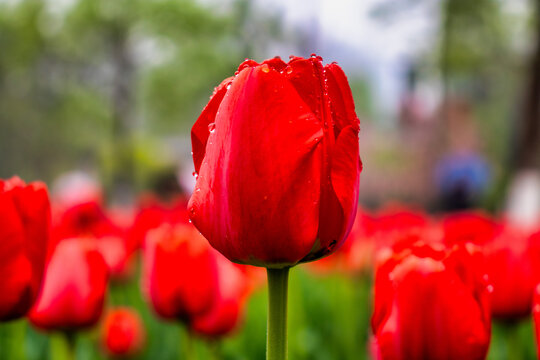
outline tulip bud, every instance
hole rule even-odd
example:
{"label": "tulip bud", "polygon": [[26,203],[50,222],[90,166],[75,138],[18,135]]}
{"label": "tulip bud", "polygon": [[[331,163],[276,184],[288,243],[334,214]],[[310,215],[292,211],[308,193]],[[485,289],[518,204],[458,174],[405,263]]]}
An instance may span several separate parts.
{"label": "tulip bud", "polygon": [[250,59],[241,64],[236,75],[223,81],[217,88],[192,129],[192,146],[197,182],[188,206],[193,223],[216,249],[232,261],[271,268],[289,267],[301,262],[316,260],[335,251],[348,235],[355,217],[361,164],[359,157],[359,124],[347,78],[339,66],[334,63],[323,66],[321,57],[314,56],[308,59],[293,57],[287,64],[278,58],[266,60],[261,65]]}
{"label": "tulip bud", "polygon": [[30,321],[35,325],[43,329],[63,331],[68,332],[82,328],[89,327],[97,323],[101,315],[107,287],[108,273],[107,265],[92,240],[81,238],[63,239],[55,248],[47,264],[42,288],[36,302],[29,315]]}
{"label": "tulip bud", "polygon": [[143,346],[145,337],[144,327],[141,319],[137,312],[130,308],[126,307],[121,307],[109,310],[104,320],[101,336],[104,349],[109,355],[123,357],[135,355],[140,352]]}

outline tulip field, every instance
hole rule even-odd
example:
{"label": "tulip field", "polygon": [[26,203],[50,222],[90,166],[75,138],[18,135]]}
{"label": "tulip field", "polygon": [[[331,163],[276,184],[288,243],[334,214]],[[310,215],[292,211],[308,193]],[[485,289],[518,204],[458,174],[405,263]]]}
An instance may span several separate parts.
{"label": "tulip field", "polygon": [[[540,360],[540,19],[540,2],[443,0],[439,1],[317,1],[310,3],[257,0],[206,1],[194,0],[75,0],[57,1],[0,0],[0,53],[0,360],[99,360],[110,359],[197,360]],[[278,53],[293,50],[302,56],[269,55],[269,49]]]}
{"label": "tulip field", "polygon": [[[537,224],[525,226],[502,214],[490,215],[478,209],[436,214],[392,203],[373,212],[358,207],[358,178],[362,168],[358,151],[358,120],[345,74],[337,64],[323,65],[321,57],[293,58],[287,63],[276,57],[260,64],[250,59],[241,64],[236,74],[219,85],[192,130],[196,184],[191,199],[180,195],[163,200],[150,193],[142,196],[136,206],[107,209],[98,183],[74,177],[50,198],[44,182],[27,183],[15,176],[0,182],[2,296],[0,304],[2,358],[23,359],[157,358],[162,359],[352,359],[514,359],[535,358],[535,329],[540,323],[540,229]],[[271,152],[268,144],[279,147]]]}

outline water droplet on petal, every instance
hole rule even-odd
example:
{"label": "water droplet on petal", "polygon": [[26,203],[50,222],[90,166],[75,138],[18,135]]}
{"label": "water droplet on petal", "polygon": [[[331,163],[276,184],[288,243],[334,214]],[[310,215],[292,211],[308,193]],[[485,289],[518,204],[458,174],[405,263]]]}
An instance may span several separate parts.
{"label": "water droplet on petal", "polygon": [[192,176],[193,176],[197,177],[198,175],[198,174],[195,170],[193,173],[192,171]]}
{"label": "water droplet on petal", "polygon": [[268,65],[266,64],[264,64],[261,66],[261,70],[265,73],[269,73],[270,69]]}
{"label": "water droplet on petal", "polygon": [[190,218],[188,221],[191,225],[192,221]]}
{"label": "water droplet on petal", "polygon": [[215,131],[215,123],[210,123],[208,126],[209,132],[212,133]]}
{"label": "water droplet on petal", "polygon": [[314,53],[311,53],[310,57],[312,58],[316,58],[318,56]]}
{"label": "water droplet on petal", "polygon": [[226,88],[228,90],[229,90],[232,84],[231,83],[227,85]]}
{"label": "water droplet on petal", "polygon": [[293,68],[291,66],[287,66],[285,70],[288,75],[289,73],[289,75],[293,72]]}

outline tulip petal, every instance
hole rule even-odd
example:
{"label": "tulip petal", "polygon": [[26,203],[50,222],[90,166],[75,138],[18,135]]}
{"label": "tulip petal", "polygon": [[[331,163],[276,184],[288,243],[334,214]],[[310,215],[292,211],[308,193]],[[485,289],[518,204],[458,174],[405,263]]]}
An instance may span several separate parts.
{"label": "tulip petal", "polygon": [[32,268],[32,278],[31,282],[32,296],[33,301],[37,297],[43,275],[45,264],[45,256],[47,249],[49,239],[50,223],[51,219],[49,199],[45,184],[40,182],[33,182],[24,187],[19,189],[15,194],[14,201],[21,218],[24,227],[25,239],[25,251]]}
{"label": "tulip petal", "polygon": [[346,76],[341,68],[337,64],[333,63],[332,64],[328,64],[324,67],[328,93],[331,103],[330,102],[332,116],[336,137],[347,125],[352,125],[354,129],[359,129],[359,121],[355,111],[355,107],[353,97]]}
{"label": "tulip petal", "polygon": [[275,57],[270,59],[265,60],[262,64],[266,64],[268,65],[275,70],[279,72],[283,71],[286,68],[287,64],[279,57]]}
{"label": "tulip petal", "polygon": [[12,191],[7,193],[0,193],[0,279],[1,277],[0,288],[0,320],[9,320],[24,315],[31,305],[34,298],[32,294],[30,285],[32,276],[32,268],[30,263],[26,257],[25,248],[25,240],[23,224],[13,201],[12,202]]}
{"label": "tulip petal", "polygon": [[331,167],[331,180],[333,189],[342,207],[344,219],[344,225],[339,239],[344,239],[349,233],[354,221],[358,205],[359,180],[362,164],[358,155],[359,153],[358,128],[350,125],[342,130],[337,139],[333,152]]}
{"label": "tulip petal", "polygon": [[232,77],[224,80],[214,91],[208,104],[206,105],[201,114],[193,126],[191,131],[192,149],[195,171],[198,173],[202,162],[204,158],[207,141],[210,134],[209,125],[215,122],[215,118],[221,102],[227,91],[227,87],[231,82],[233,78]]}
{"label": "tulip petal", "polygon": [[222,101],[216,120],[215,132],[210,135],[207,153],[201,166],[196,188],[189,205],[191,220],[215,248],[232,261],[279,267],[295,264],[309,252],[316,237],[319,220],[319,205],[322,150],[320,145],[323,134],[321,124],[291,84],[283,75],[266,65],[243,69],[234,80],[230,89]]}

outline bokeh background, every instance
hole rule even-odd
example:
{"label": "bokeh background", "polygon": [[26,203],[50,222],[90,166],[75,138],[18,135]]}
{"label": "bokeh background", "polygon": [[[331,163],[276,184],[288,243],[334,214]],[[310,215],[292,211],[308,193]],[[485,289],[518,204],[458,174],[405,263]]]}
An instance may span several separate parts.
{"label": "bokeh background", "polygon": [[[540,1],[534,0],[225,0],[0,0],[0,179],[18,175],[27,180],[43,179],[53,191],[65,173],[82,173],[100,183],[110,206],[125,206],[136,202],[141,193],[167,190],[172,186],[189,194],[194,183],[190,149],[189,130],[217,84],[232,74],[243,59],[319,55],[327,62],[338,61],[348,76],[361,122],[360,147],[364,168],[361,178],[360,202],[363,208],[374,211],[391,201],[410,204],[434,213],[456,209],[481,208],[490,213],[506,212],[523,222],[540,219]],[[290,359],[367,359],[371,299],[370,276],[315,275],[299,267],[292,274],[290,296]],[[122,286],[111,285],[108,303],[133,305],[141,313],[149,336],[140,359],[181,359],[183,342],[181,325],[159,321],[142,297],[137,277]],[[250,299],[243,326],[231,337],[209,347],[202,339],[194,345],[200,358],[210,358],[217,346],[222,359],[264,359],[266,294],[262,289]],[[12,358],[57,359],[57,340],[21,321],[2,326],[7,340],[22,345]],[[87,331],[78,342],[79,359],[98,359],[106,357],[96,344],[97,331]],[[490,359],[506,359],[512,345],[505,341],[505,327],[495,327]],[[520,325],[521,358],[535,358],[532,326],[527,320]]]}

